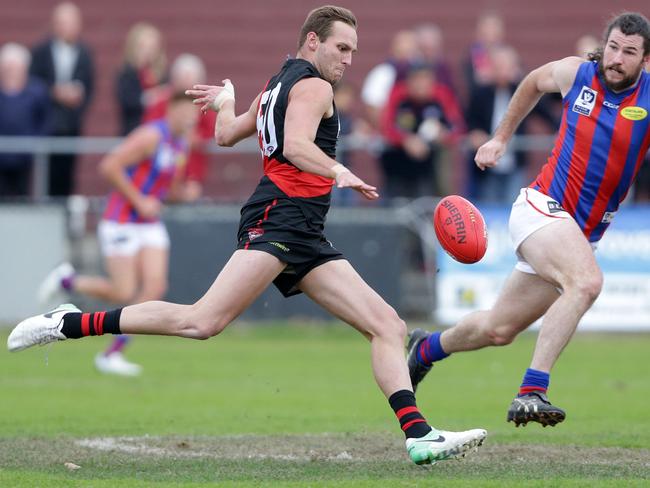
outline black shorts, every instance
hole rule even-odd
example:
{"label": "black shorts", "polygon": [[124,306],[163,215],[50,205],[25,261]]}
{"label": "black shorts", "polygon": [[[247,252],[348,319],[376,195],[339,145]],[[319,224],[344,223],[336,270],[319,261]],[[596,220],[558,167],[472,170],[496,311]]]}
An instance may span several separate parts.
{"label": "black shorts", "polygon": [[318,266],[332,260],[345,258],[325,237],[323,231],[325,216],[319,203],[316,207],[302,199],[277,197],[270,200],[251,200],[242,208],[238,236],[238,249],[260,250],[271,254],[288,265],[273,283],[285,297],[302,293],[296,286],[307,273]]}

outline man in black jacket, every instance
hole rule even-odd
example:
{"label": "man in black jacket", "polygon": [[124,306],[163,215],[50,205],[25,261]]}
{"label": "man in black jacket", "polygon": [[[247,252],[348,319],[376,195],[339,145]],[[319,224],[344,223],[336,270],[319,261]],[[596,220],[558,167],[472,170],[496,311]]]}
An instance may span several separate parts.
{"label": "man in black jacket", "polygon": [[[92,95],[93,89],[94,67],[90,51],[80,40],[82,23],[81,12],[75,4],[65,1],[54,8],[52,18],[52,36],[33,49],[30,73],[34,76],[41,79],[48,85],[52,102],[52,114],[50,134],[56,136],[78,136],[81,132],[82,120]],[[73,192],[74,172],[76,156],[72,154],[55,154],[50,157],[49,186],[49,194],[53,196],[67,196]]]}
{"label": "man in black jacket", "polygon": [[[471,152],[470,177],[471,197],[483,202],[508,204],[516,198],[521,187],[527,185],[527,151],[511,149],[501,158],[499,166],[485,171],[479,170],[473,162],[476,150],[489,139],[491,134],[499,123],[521,78],[521,68],[517,52],[511,46],[501,45],[492,48],[490,55],[492,67],[492,79],[487,83],[476,86],[471,94],[466,116]],[[548,103],[544,100],[533,109],[533,113],[540,117],[552,132],[556,131],[559,124]],[[525,119],[517,129],[516,135],[525,135],[528,130]]]}

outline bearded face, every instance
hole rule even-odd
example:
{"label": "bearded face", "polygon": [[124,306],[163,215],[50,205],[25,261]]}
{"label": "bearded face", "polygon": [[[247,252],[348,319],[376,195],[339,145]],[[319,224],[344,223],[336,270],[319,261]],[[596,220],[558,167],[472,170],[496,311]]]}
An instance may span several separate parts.
{"label": "bearded face", "polygon": [[638,79],[640,74],[644,67],[645,62],[641,62],[635,67],[630,68],[626,70],[620,63],[610,63],[609,65],[605,65],[605,60],[601,59],[598,64],[598,71],[604,81],[607,88],[615,92],[621,92],[634,85]]}
{"label": "bearded face", "polygon": [[616,28],[611,31],[604,49],[602,57],[598,64],[598,70],[607,87],[612,91],[619,92],[624,90],[632,86],[637,82],[647,60],[643,51],[643,39],[639,34],[627,35],[623,34],[619,29]]}

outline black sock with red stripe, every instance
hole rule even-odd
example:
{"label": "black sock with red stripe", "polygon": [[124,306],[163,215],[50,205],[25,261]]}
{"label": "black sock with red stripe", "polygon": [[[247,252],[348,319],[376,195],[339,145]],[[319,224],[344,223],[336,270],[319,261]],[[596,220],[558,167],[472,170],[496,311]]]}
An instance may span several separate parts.
{"label": "black sock with red stripe", "polygon": [[423,416],[417,407],[414,393],[408,390],[400,390],[391,395],[389,399],[389,404],[394,411],[400,423],[400,425],[405,434],[406,438],[417,438],[422,437],[427,434],[432,430]]}
{"label": "black sock with red stripe", "polygon": [[71,312],[64,315],[61,331],[66,338],[71,339],[75,339],[87,336],[103,335],[104,333],[121,334],[119,323],[122,307],[108,312],[80,313]]}

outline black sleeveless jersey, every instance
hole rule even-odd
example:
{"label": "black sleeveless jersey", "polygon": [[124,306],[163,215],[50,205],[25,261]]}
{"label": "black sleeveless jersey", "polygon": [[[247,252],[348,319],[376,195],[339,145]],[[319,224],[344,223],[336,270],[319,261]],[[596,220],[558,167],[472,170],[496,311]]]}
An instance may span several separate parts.
{"label": "black sleeveless jersey", "polygon": [[[285,63],[279,73],[271,78],[260,98],[257,114],[257,128],[259,144],[264,160],[264,174],[289,197],[313,197],[329,194],[333,183],[332,179],[302,171],[292,164],[283,154],[284,124],[290,89],[303,78],[321,77],[315,67],[304,59],[289,59]],[[335,157],[339,128],[338,114],[335,105],[332,117],[322,119],[317,130],[314,142],[324,153],[333,158]]]}

